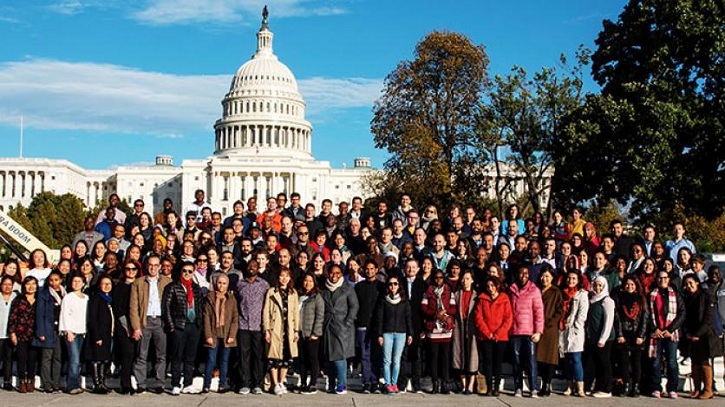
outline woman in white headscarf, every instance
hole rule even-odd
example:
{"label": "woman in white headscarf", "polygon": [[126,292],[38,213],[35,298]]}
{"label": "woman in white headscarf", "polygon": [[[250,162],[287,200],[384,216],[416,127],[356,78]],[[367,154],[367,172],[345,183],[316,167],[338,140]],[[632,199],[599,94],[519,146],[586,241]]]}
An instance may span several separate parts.
{"label": "woman in white headscarf", "polygon": [[586,325],[586,336],[584,356],[585,378],[585,388],[590,389],[593,381],[597,382],[591,394],[599,398],[611,397],[612,377],[610,357],[612,348],[615,338],[614,326],[615,304],[609,295],[608,280],[602,275],[596,277],[592,285],[592,292],[590,293],[589,306]]}

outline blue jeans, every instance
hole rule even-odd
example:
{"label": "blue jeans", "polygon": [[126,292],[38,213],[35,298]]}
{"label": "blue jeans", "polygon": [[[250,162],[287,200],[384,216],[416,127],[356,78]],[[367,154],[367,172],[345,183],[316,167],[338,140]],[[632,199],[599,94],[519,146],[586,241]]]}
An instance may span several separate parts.
{"label": "blue jeans", "polygon": [[356,332],[356,345],[360,350],[362,376],[363,384],[373,384],[377,383],[377,376],[372,367],[371,339],[367,330],[358,330]]}
{"label": "blue jeans", "polygon": [[400,368],[401,359],[406,340],[406,333],[383,333],[383,374],[386,385],[397,384]]}
{"label": "blue jeans", "polygon": [[[336,386],[347,386],[347,359],[329,361],[328,375],[329,379],[329,389],[334,390]],[[336,378],[336,384],[334,383]]]}
{"label": "blue jeans", "polygon": [[536,390],[537,375],[536,344],[532,342],[531,337],[527,335],[515,335],[510,338],[514,351],[513,366],[515,390],[519,390],[523,389],[523,365],[526,364],[528,368],[529,382],[529,389],[532,391]]}
{"label": "blue jeans", "polygon": [[570,381],[580,382],[584,382],[584,376],[582,360],[582,352],[572,352],[570,353],[565,353],[565,378]]}
{"label": "blue jeans", "polygon": [[81,364],[80,362],[84,339],[84,334],[76,334],[72,343],[67,341],[67,336],[65,340],[68,351],[68,371],[66,379],[66,390],[68,391],[80,388],[80,376]]}
{"label": "blue jeans", "polygon": [[677,358],[677,342],[672,341],[671,339],[664,338],[656,340],[656,351],[653,363],[653,390],[662,391],[661,380],[661,367],[663,356],[666,360],[667,387],[666,385],[667,392],[676,392],[678,387],[679,373]]}
{"label": "blue jeans", "polygon": [[[203,384],[203,388],[208,389],[211,384],[214,367],[218,366],[219,370],[219,389],[226,388],[227,384],[228,365],[231,348],[225,347],[225,343],[224,339],[217,339],[216,342],[215,347],[207,349],[207,359]],[[218,359],[218,365],[217,363],[217,357]]]}

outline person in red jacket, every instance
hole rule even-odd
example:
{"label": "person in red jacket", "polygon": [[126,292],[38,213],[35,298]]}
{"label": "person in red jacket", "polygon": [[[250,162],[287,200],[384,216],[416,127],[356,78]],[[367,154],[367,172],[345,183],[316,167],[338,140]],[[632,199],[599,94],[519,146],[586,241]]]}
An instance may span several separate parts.
{"label": "person in red jacket", "polygon": [[485,291],[478,296],[478,302],[475,312],[475,324],[477,329],[478,351],[482,368],[478,369],[485,375],[487,383],[487,391],[484,395],[498,397],[499,391],[503,358],[509,338],[509,334],[513,321],[513,313],[509,297],[504,291],[502,282],[499,278],[491,276],[485,280]]}
{"label": "person in red jacket", "polygon": [[517,269],[516,282],[508,288],[514,317],[510,334],[514,352],[513,359],[514,382],[515,386],[514,397],[522,397],[523,381],[523,364],[528,368],[529,388],[532,397],[537,398],[536,390],[537,376],[536,344],[540,339],[544,329],[544,311],[541,293],[534,283],[529,280],[529,266],[522,265]]}
{"label": "person in red jacket", "polygon": [[421,309],[424,319],[424,325],[429,345],[428,360],[430,364],[433,385],[432,393],[450,394],[448,384],[450,377],[450,361],[452,334],[455,325],[453,317],[456,311],[456,304],[449,286],[446,282],[444,272],[436,269],[433,279],[433,283],[427,290],[421,304]]}

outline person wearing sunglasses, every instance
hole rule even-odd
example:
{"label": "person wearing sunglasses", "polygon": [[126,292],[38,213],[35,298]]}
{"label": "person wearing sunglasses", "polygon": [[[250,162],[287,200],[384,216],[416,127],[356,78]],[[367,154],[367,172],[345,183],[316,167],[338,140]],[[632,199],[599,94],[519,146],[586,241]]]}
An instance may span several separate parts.
{"label": "person wearing sunglasses", "polygon": [[400,282],[398,276],[391,276],[387,278],[385,295],[379,300],[375,311],[376,315],[375,321],[377,322],[378,343],[383,349],[383,374],[385,382],[384,392],[388,394],[394,394],[399,392],[397,384],[399,375],[402,355],[404,347],[411,344],[413,338],[412,311],[404,291],[400,289]]}
{"label": "person wearing sunglasses", "polygon": [[[190,394],[194,393],[192,386],[194,366],[200,336],[202,320],[203,295],[201,287],[192,280],[196,269],[192,262],[184,262],[181,267],[179,278],[167,287],[164,291],[162,305],[164,321],[169,336],[171,347],[170,357],[172,377],[172,395],[177,395],[181,393]],[[182,366],[184,380],[182,389],[181,385]]]}

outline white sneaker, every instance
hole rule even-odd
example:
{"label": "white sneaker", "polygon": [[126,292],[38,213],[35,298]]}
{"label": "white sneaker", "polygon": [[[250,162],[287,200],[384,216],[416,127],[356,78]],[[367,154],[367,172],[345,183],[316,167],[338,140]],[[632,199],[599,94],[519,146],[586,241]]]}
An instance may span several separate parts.
{"label": "white sneaker", "polygon": [[181,388],[177,386],[176,386],[172,388],[171,394],[175,396],[177,396],[181,394]]}
{"label": "white sneaker", "polygon": [[515,389],[514,397],[519,397],[519,398],[523,396],[522,391],[521,389],[517,389],[516,391]]}
{"label": "white sneaker", "polygon": [[276,395],[280,395],[284,394],[284,390],[282,385],[279,383],[275,386],[274,390],[274,394]]}
{"label": "white sneaker", "polygon": [[594,392],[592,396],[596,398],[608,398],[612,397],[611,393],[601,392],[603,391]]}
{"label": "white sneaker", "polygon": [[243,387],[238,390],[238,394],[243,395],[248,395],[250,392],[250,388],[246,387]]}
{"label": "white sneaker", "polygon": [[191,386],[186,386],[188,387],[184,387],[181,391],[182,394],[197,394],[197,391]]}

